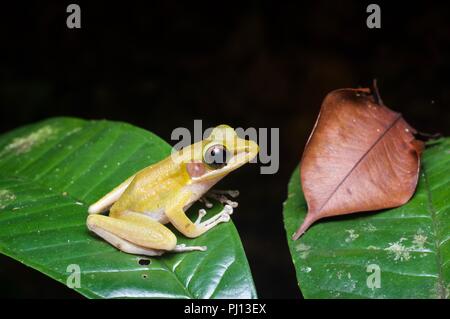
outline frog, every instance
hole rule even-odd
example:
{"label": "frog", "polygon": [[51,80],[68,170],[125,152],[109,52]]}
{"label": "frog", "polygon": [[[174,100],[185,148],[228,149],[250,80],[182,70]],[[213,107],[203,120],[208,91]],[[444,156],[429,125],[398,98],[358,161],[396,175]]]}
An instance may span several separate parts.
{"label": "frog", "polygon": [[[230,221],[230,216],[238,204],[226,196],[236,197],[238,193],[225,191],[214,193],[212,187],[230,173],[254,159],[260,150],[258,144],[250,139],[240,138],[234,129],[227,125],[220,125],[213,128],[210,134],[202,140],[178,150],[174,150],[170,155],[158,162],[139,170],[97,201],[89,206],[86,224],[89,230],[122,252],[138,255],[151,256],[159,256],[168,252],[172,253],[207,250],[207,246],[189,246],[185,244],[177,244],[177,235],[166,225],[170,223],[180,233],[189,238],[196,238],[218,225]],[[197,219],[193,222],[185,213],[196,201],[203,201],[210,204],[206,199],[210,192],[212,198],[218,199],[223,205],[220,212],[204,221],[205,209],[199,209]]]}

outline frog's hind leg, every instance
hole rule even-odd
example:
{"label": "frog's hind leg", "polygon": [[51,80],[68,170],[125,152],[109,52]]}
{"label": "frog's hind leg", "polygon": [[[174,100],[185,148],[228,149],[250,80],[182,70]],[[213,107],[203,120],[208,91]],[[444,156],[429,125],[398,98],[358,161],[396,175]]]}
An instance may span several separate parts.
{"label": "frog's hind leg", "polygon": [[141,255],[150,256],[161,256],[164,252],[163,250],[159,250],[141,247],[119,237],[113,233],[105,230],[99,227],[91,226],[91,230],[97,234],[97,235],[105,240],[118,249],[126,253]]}
{"label": "frog's hind leg", "polygon": [[206,247],[195,246],[187,247],[184,245],[176,245],[176,237],[167,227],[143,214],[128,211],[116,215],[112,217],[100,215],[89,215],[87,221],[87,225],[89,229],[120,250],[127,253],[152,256],[160,255],[168,251],[178,252],[199,250],[204,251]]}
{"label": "frog's hind leg", "polygon": [[87,225],[89,229],[120,250],[128,253],[154,256],[155,255],[160,255],[166,251],[173,250],[176,246],[176,237],[167,227],[149,218],[142,214],[127,211],[116,215],[114,218],[102,215],[89,215],[87,221]]}

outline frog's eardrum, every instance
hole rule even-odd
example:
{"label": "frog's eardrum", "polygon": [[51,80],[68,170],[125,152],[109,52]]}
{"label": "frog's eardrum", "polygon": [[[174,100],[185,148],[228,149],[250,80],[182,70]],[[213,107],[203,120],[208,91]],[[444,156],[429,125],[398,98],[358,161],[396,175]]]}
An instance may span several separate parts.
{"label": "frog's eardrum", "polygon": [[305,148],[300,167],[302,187],[308,206],[308,215],[292,238],[297,239],[316,221],[325,217],[389,208],[402,205],[410,199],[414,192],[417,184],[420,165],[420,156],[424,144],[414,138],[416,131],[403,119],[402,115],[391,110],[382,103],[377,92],[373,92],[369,89],[339,89],[328,94],[323,102],[317,121]]}

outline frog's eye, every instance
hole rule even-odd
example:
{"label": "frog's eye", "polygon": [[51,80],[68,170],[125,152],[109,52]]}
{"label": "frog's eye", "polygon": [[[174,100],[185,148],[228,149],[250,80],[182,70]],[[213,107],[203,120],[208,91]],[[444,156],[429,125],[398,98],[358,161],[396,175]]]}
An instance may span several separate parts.
{"label": "frog's eye", "polygon": [[206,152],[204,154],[204,163],[206,164],[213,169],[218,169],[223,167],[227,164],[227,160],[231,157],[229,152],[225,147],[225,146],[218,144],[211,146],[207,148]]}

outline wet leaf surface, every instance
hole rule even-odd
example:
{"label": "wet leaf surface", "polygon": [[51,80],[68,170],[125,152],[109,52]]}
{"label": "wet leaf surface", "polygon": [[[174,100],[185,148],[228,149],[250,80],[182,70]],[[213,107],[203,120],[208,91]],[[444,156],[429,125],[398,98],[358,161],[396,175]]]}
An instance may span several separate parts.
{"label": "wet leaf surface", "polygon": [[[284,220],[290,252],[296,271],[299,286],[305,298],[449,298],[450,255],[450,137],[429,144],[422,157],[422,167],[416,192],[409,202],[401,207],[363,214],[355,214],[325,219],[315,224],[297,241],[291,239],[298,226],[298,222],[306,217],[307,205],[301,189],[298,168],[293,173],[289,184],[288,197],[284,205]],[[380,288],[376,288],[373,275],[379,269]]]}
{"label": "wet leaf surface", "polygon": [[[176,298],[255,298],[256,294],[248,263],[236,229],[232,222],[220,225],[197,239],[189,240],[178,234],[179,242],[191,245],[208,245],[208,251],[165,255],[161,257],[145,258],[120,252],[88,231],[85,225],[88,206],[138,170],[162,159],[170,154],[170,146],[154,134],[125,123],[102,121],[87,121],[71,118],[55,118],[20,128],[0,136],[0,252],[42,272],[64,284],[78,265],[81,272],[80,286],[74,289],[90,298],[151,298],[155,297]],[[215,214],[222,208],[217,203],[207,214]],[[189,211],[195,214],[199,207],[194,207]]]}

